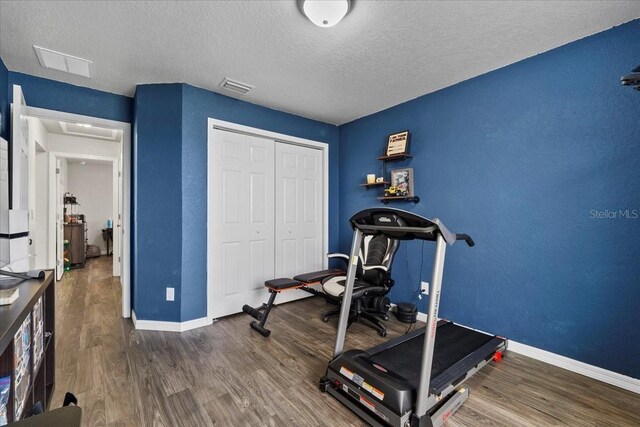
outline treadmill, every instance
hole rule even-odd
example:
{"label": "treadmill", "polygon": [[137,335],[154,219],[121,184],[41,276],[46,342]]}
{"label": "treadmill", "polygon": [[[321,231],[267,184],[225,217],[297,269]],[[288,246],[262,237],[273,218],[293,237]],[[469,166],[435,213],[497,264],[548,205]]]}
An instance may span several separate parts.
{"label": "treadmill", "polygon": [[[471,248],[475,243],[469,235],[452,233],[437,219],[428,219],[406,211],[390,208],[373,208],[357,212],[350,220],[354,232],[348,270],[338,326],[333,358],[320,382],[320,389],[330,394],[371,425],[409,427],[441,426],[468,398],[469,390],[462,384],[493,359],[500,360],[507,345],[507,339],[467,328],[445,320],[437,320],[446,246],[463,239]],[[355,350],[343,351],[358,259],[358,252],[364,235],[382,235],[401,240],[428,240],[437,243],[430,286],[428,320],[425,328],[401,336],[367,350]]]}

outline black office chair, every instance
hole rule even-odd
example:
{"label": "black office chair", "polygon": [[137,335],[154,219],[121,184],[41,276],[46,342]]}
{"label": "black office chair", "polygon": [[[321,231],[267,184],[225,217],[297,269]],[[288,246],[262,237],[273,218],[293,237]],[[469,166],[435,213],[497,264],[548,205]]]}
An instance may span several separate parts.
{"label": "black office chair", "polygon": [[[354,322],[362,322],[376,329],[381,336],[386,336],[386,327],[380,322],[380,318],[388,321],[388,311],[390,307],[390,300],[386,297],[394,283],[391,277],[391,267],[394,257],[399,245],[399,241],[385,236],[364,236],[360,250],[349,320],[349,326]],[[336,276],[325,279],[322,283],[323,291],[337,304],[341,304],[346,276]],[[337,253],[328,254],[329,259],[341,259],[348,265],[349,256]],[[339,307],[324,314],[323,320],[327,322],[330,316],[339,314],[341,308]]]}

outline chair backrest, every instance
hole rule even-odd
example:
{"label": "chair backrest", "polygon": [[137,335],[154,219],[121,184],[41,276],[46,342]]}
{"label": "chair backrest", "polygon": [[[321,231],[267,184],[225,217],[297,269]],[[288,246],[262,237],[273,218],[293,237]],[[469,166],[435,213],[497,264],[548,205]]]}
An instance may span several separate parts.
{"label": "chair backrest", "polygon": [[[399,241],[382,235],[375,236],[364,236],[359,255],[359,267],[356,276],[365,281],[377,285],[382,285],[389,279],[392,264],[394,256],[399,246]],[[366,270],[370,266],[384,266],[388,270],[385,272],[379,269]]]}

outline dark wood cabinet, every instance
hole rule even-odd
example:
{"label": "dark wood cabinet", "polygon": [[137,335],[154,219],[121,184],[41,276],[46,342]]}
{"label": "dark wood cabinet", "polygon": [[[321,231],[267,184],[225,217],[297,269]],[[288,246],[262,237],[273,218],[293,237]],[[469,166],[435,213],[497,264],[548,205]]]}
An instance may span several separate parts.
{"label": "dark wood cabinet", "polygon": [[86,257],[87,235],[86,221],[85,223],[69,223],[64,225],[64,239],[69,242],[69,253],[71,268],[84,267]]}
{"label": "dark wood cabinet", "polygon": [[9,385],[8,389],[0,390],[9,394],[5,405],[0,399],[0,412],[5,411],[8,423],[23,418],[36,402],[41,402],[44,409],[48,409],[53,392],[55,381],[55,287],[53,283],[54,273],[48,270],[43,280],[32,279],[19,284],[19,298],[11,304],[0,306],[0,384]]}

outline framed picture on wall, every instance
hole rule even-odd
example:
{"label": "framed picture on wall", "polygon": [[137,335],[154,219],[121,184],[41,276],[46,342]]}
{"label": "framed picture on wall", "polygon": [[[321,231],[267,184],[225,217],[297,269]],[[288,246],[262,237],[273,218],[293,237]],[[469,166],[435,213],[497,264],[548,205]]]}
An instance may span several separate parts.
{"label": "framed picture on wall", "polygon": [[409,145],[410,134],[408,130],[403,131],[395,133],[388,136],[388,140],[386,149],[385,154],[387,156],[396,156],[403,155],[408,153]]}
{"label": "framed picture on wall", "polygon": [[402,196],[413,197],[414,195],[414,179],[413,168],[404,168],[398,169],[391,170],[390,183],[391,186],[396,188],[397,194]]}

